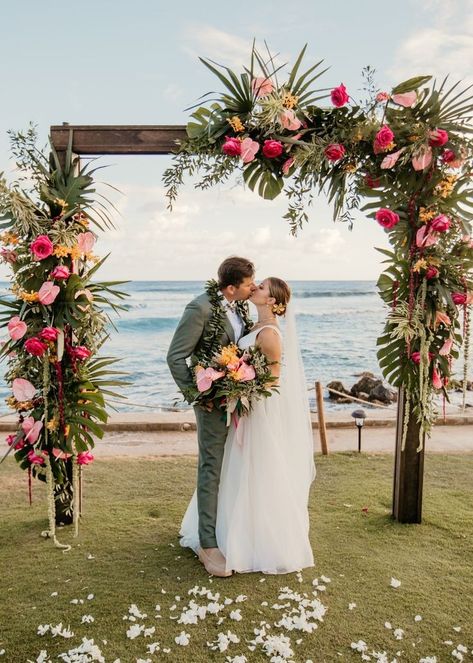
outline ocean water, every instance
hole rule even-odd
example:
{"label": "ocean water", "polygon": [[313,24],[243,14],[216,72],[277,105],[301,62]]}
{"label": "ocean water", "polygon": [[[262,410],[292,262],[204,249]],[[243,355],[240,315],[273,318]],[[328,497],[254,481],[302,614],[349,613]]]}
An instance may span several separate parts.
{"label": "ocean water", "polygon": [[[375,281],[291,281],[299,336],[308,387],[318,380],[325,384],[334,379],[340,380],[349,388],[357,379],[355,374],[368,370],[380,376],[376,355],[376,339],[382,331],[386,309],[376,290]],[[166,353],[175,328],[186,304],[203,290],[204,282],[172,281],[133,281],[122,288],[131,295],[124,302],[126,309],[119,316],[110,310],[110,314],[118,331],[110,328],[111,338],[102,348],[102,354],[120,357],[119,368],[128,373],[127,379],[133,384],[122,390],[128,400],[115,405],[119,411],[155,411],[184,406],[166,364]],[[6,363],[0,364],[0,412],[7,411],[3,400],[8,394],[4,379]],[[2,297],[6,294],[7,283],[0,283]]]}

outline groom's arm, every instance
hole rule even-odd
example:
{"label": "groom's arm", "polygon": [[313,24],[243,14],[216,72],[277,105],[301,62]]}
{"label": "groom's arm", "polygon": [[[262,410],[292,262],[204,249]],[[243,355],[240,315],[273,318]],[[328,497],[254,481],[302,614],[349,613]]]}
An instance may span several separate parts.
{"label": "groom's arm", "polygon": [[194,388],[194,382],[192,373],[186,361],[193,353],[203,333],[206,319],[205,311],[198,301],[193,300],[186,307],[177,328],[171,341],[167,355],[167,362],[171,373],[177,385],[188,402],[192,402],[193,398],[189,395],[189,390]]}

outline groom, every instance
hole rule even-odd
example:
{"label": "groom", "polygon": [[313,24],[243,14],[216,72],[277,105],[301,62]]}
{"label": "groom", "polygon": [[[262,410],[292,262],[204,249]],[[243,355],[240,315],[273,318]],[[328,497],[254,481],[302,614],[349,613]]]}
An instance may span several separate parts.
{"label": "groom", "polygon": [[[212,280],[206,284],[206,291],[188,304],[173,336],[167,356],[167,361],[174,380],[188,402],[192,403],[196,392],[192,373],[186,360],[190,358],[192,366],[200,361],[211,358],[223,346],[237,342],[239,338],[248,332],[252,324],[249,317],[247,300],[256,288],[254,281],[254,265],[248,259],[232,256],[223,261],[218,270],[218,281]],[[206,407],[195,406],[199,451],[197,490],[200,547],[198,551],[199,558],[209,574],[223,577],[231,575],[231,571],[226,571],[224,556],[218,548],[215,534],[219,483],[225,443],[228,431],[222,412],[210,401]]]}

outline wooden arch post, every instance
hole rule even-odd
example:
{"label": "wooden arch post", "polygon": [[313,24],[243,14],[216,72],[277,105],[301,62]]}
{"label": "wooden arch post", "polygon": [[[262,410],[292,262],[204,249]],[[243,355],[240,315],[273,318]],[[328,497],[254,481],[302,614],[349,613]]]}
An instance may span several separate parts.
{"label": "wooden arch post", "polygon": [[[177,141],[187,138],[185,125],[71,125],[65,123],[61,125],[51,126],[50,133],[52,144],[60,159],[64,158],[72,130],[72,151],[78,155],[162,155],[174,153]],[[393,517],[400,522],[409,523],[421,523],[424,451],[417,451],[419,443],[419,425],[410,413],[408,424],[407,435],[404,451],[401,446],[402,440],[403,424],[405,416],[404,391],[401,388],[398,401],[393,495]]]}

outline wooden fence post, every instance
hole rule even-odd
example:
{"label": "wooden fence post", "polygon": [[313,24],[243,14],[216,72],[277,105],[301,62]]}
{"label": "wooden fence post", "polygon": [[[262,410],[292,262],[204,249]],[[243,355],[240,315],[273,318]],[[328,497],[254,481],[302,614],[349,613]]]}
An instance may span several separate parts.
{"label": "wooden fence post", "polygon": [[327,435],[326,430],[324,409],[323,396],[323,391],[322,384],[318,380],[315,384],[315,388],[317,409],[318,422],[319,426],[319,432],[322,454],[324,455],[328,455]]}

